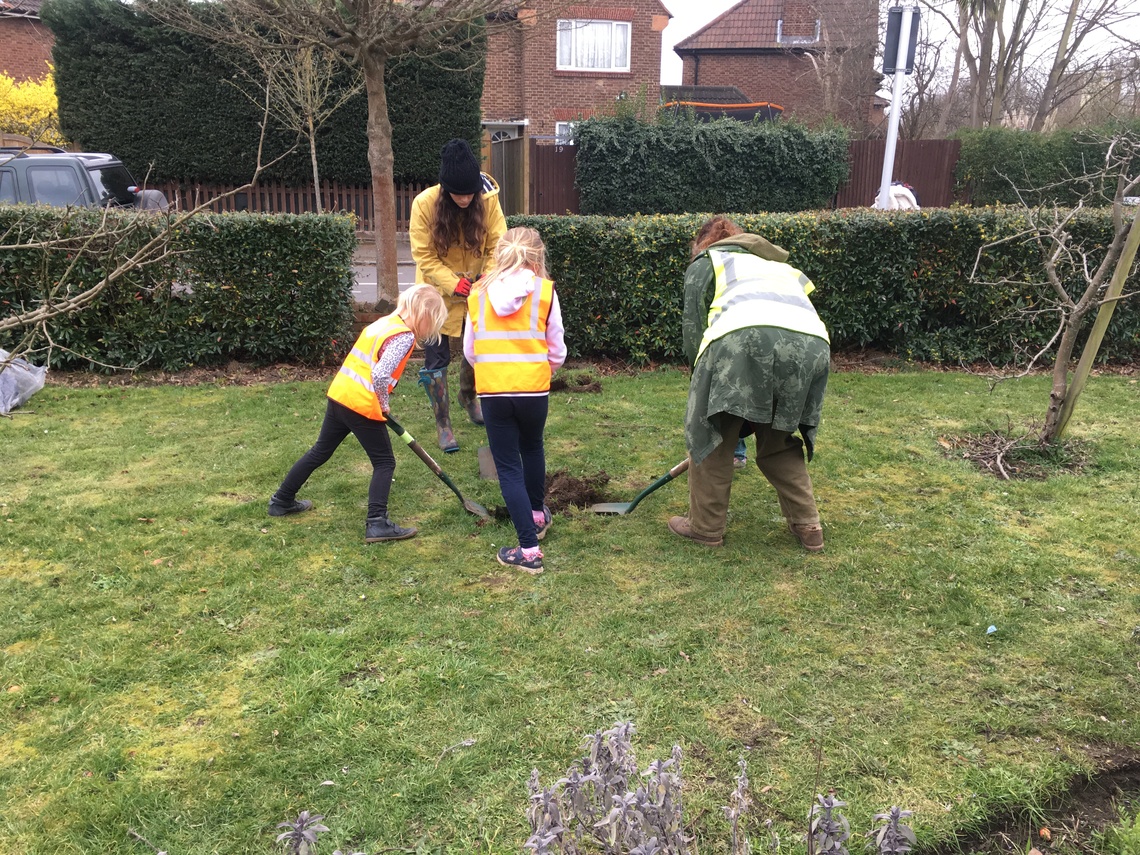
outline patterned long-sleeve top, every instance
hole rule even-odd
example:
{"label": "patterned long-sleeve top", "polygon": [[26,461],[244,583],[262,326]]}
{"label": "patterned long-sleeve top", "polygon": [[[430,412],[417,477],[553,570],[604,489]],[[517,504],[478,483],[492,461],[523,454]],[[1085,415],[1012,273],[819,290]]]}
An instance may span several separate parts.
{"label": "patterned long-sleeve top", "polygon": [[392,336],[385,341],[374,364],[371,376],[376,396],[383,414],[389,412],[389,388],[392,382],[394,372],[414,346],[415,336],[410,332],[404,332]]}

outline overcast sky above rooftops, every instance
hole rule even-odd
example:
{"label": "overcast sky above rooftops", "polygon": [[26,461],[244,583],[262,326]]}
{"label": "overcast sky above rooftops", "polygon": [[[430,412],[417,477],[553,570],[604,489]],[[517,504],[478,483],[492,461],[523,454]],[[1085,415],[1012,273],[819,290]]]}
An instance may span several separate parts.
{"label": "overcast sky above rooftops", "polygon": [[739,2],[741,0],[663,0],[665,6],[673,16],[663,33],[661,72],[660,83],[668,85],[679,85],[682,81],[682,61],[673,50],[674,45],[700,29]]}

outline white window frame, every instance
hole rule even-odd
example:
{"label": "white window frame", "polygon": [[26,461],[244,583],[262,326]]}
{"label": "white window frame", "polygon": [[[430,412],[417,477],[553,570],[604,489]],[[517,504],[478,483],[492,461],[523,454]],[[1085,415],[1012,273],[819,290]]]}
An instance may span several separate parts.
{"label": "white window frame", "polygon": [[572,134],[573,130],[577,123],[572,121],[559,121],[554,124],[555,145],[575,145]]}
{"label": "white window frame", "polygon": [[777,35],[776,40],[778,44],[815,44],[820,41],[821,31],[821,19],[816,19],[815,23],[814,36],[785,36],[783,33],[783,19],[777,20]]}
{"label": "white window frame", "polygon": [[[556,27],[556,70],[588,72],[631,72],[632,37],[632,23],[627,21],[614,21],[598,19],[558,19]],[[596,25],[609,24],[611,34],[611,65],[604,67],[575,66],[575,34],[581,31],[585,25]],[[625,64],[621,66],[612,64],[612,57],[619,55],[618,45],[624,48]],[[565,47],[568,51],[570,64],[564,64],[562,60]],[[569,45],[565,44],[565,39],[569,39]]]}

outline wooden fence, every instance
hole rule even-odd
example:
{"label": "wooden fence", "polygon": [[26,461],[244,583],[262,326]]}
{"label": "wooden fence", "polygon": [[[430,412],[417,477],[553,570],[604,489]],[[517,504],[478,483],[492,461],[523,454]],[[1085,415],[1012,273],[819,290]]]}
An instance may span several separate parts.
{"label": "wooden fence", "polygon": [[[204,202],[209,203],[209,209],[215,212],[309,213],[317,210],[312,186],[291,187],[278,182],[262,182],[241,191],[233,192],[242,185],[192,182],[166,182],[153,185],[153,189],[161,190],[173,206],[181,210],[189,210]],[[373,232],[371,186],[330,182],[321,182],[323,210],[351,213],[357,217],[357,231]],[[424,183],[397,184],[395,195],[397,231],[408,232],[412,200],[429,185]]]}
{"label": "wooden fence", "polygon": [[[954,171],[958,160],[961,144],[960,140],[899,140],[896,147],[892,178],[911,185],[922,207],[947,207],[954,202]],[[839,208],[870,206],[879,193],[885,148],[885,140],[851,141],[849,152],[851,170],[848,181],[838,190],[834,207]]]}
{"label": "wooden fence", "polygon": [[[316,210],[312,187],[288,187],[278,182],[263,182],[234,194],[237,185],[169,182],[156,185],[178,209],[187,210],[207,201],[215,212],[308,213]],[[893,177],[912,185],[922,207],[946,207],[953,203],[954,172],[960,149],[959,140],[900,140],[897,146]],[[531,138],[528,196],[530,214],[577,214],[580,209],[579,193],[575,185],[575,154],[572,146],[542,145]],[[855,141],[850,144],[851,173],[847,182],[838,190],[833,208],[870,206],[879,190],[885,145],[884,140]],[[358,231],[373,232],[371,187],[322,181],[323,210],[354,213]],[[519,212],[523,170],[518,150],[511,146],[509,162],[503,146],[504,201],[512,214]],[[396,185],[396,231],[408,232],[412,199],[429,185],[415,183]]]}

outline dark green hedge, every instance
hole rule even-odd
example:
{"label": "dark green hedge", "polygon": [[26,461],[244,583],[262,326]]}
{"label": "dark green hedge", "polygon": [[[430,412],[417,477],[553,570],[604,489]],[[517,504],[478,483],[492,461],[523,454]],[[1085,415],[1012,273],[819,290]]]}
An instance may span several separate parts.
{"label": "dark green hedge", "polygon": [[956,136],[963,141],[955,173],[957,197],[977,206],[1053,203],[1072,206],[1091,190],[1108,191],[1103,203],[1109,203],[1116,186],[1114,177],[1106,187],[1095,187],[1082,177],[1103,169],[1109,140],[1123,132],[1140,137],[1140,119],[1091,129],[1064,129],[1045,134],[1000,127],[960,131]]}
{"label": "dark green hedge", "polygon": [[[151,181],[245,182],[250,178],[255,164],[261,111],[233,85],[242,81],[232,54],[221,52],[205,40],[174,31],[120,0],[47,0],[41,15],[56,37],[53,56],[63,134],[87,151],[109,151],[122,158],[140,180],[150,171]],[[396,181],[436,181],[441,146],[456,135],[478,142],[486,40],[482,27],[475,27],[470,40],[450,52],[427,58],[412,56],[392,61],[386,70],[386,86],[392,123]],[[367,155],[365,95],[360,92],[332,116],[318,132],[318,161],[323,178],[355,183],[371,183]],[[296,184],[312,180],[306,144],[266,175]],[[292,146],[295,134],[270,126],[263,159],[267,161]]]}
{"label": "dark green hedge", "polygon": [[[53,351],[52,367],[89,368],[89,359],[115,366],[175,370],[196,365],[216,365],[234,359],[264,364],[278,362],[320,364],[342,355],[351,343],[352,255],[356,245],[354,220],[339,215],[201,215],[175,232],[167,260],[129,274],[104,291],[89,309],[52,323],[51,337],[66,349]],[[0,230],[10,246],[57,234],[75,241],[54,251],[0,249],[0,316],[8,316],[43,304],[46,284],[59,281],[66,267],[74,263],[67,293],[76,294],[97,283],[111,266],[129,255],[166,222],[149,214],[111,214],[111,225],[138,224],[128,238],[87,244],[87,239],[100,225],[102,212],[0,206]],[[18,338],[0,336],[0,346],[10,350]]]}
{"label": "dark green hedge", "polygon": [[574,132],[581,210],[588,214],[677,213],[706,210],[762,211],[795,211],[826,208],[849,172],[848,132],[840,126],[812,131],[798,124],[781,122],[744,123],[728,119],[705,122],[665,115],[652,124],[624,116],[587,119],[577,124]]}
{"label": "dark green hedge", "polygon": [[[1008,363],[1018,348],[1039,348],[1056,329],[1052,313],[1014,322],[1006,317],[1013,308],[1041,306],[1040,290],[1027,286],[971,284],[969,277],[981,244],[1019,231],[1026,225],[1022,215],[1003,209],[931,209],[911,214],[848,209],[823,213],[738,215],[734,218],[747,230],[762,235],[791,252],[790,260],[818,285],[812,299],[831,334],[833,349],[875,348],[909,359],[949,362],[985,360]],[[707,215],[656,215],[627,218],[583,217],[510,217],[509,224],[536,227],[546,242],[551,276],[557,282],[569,350],[573,356],[618,358],[634,361],[682,361],[681,330],[682,285],[692,237]],[[1104,358],[1140,358],[1140,303],[1125,301],[1118,306],[1100,355]],[[1005,277],[1021,279],[1041,268],[1034,248],[1023,241],[1010,241],[988,255],[983,274],[990,282]],[[1090,247],[1103,246],[1111,237],[1111,221],[1107,210],[1084,213],[1073,226],[1076,237]]]}

